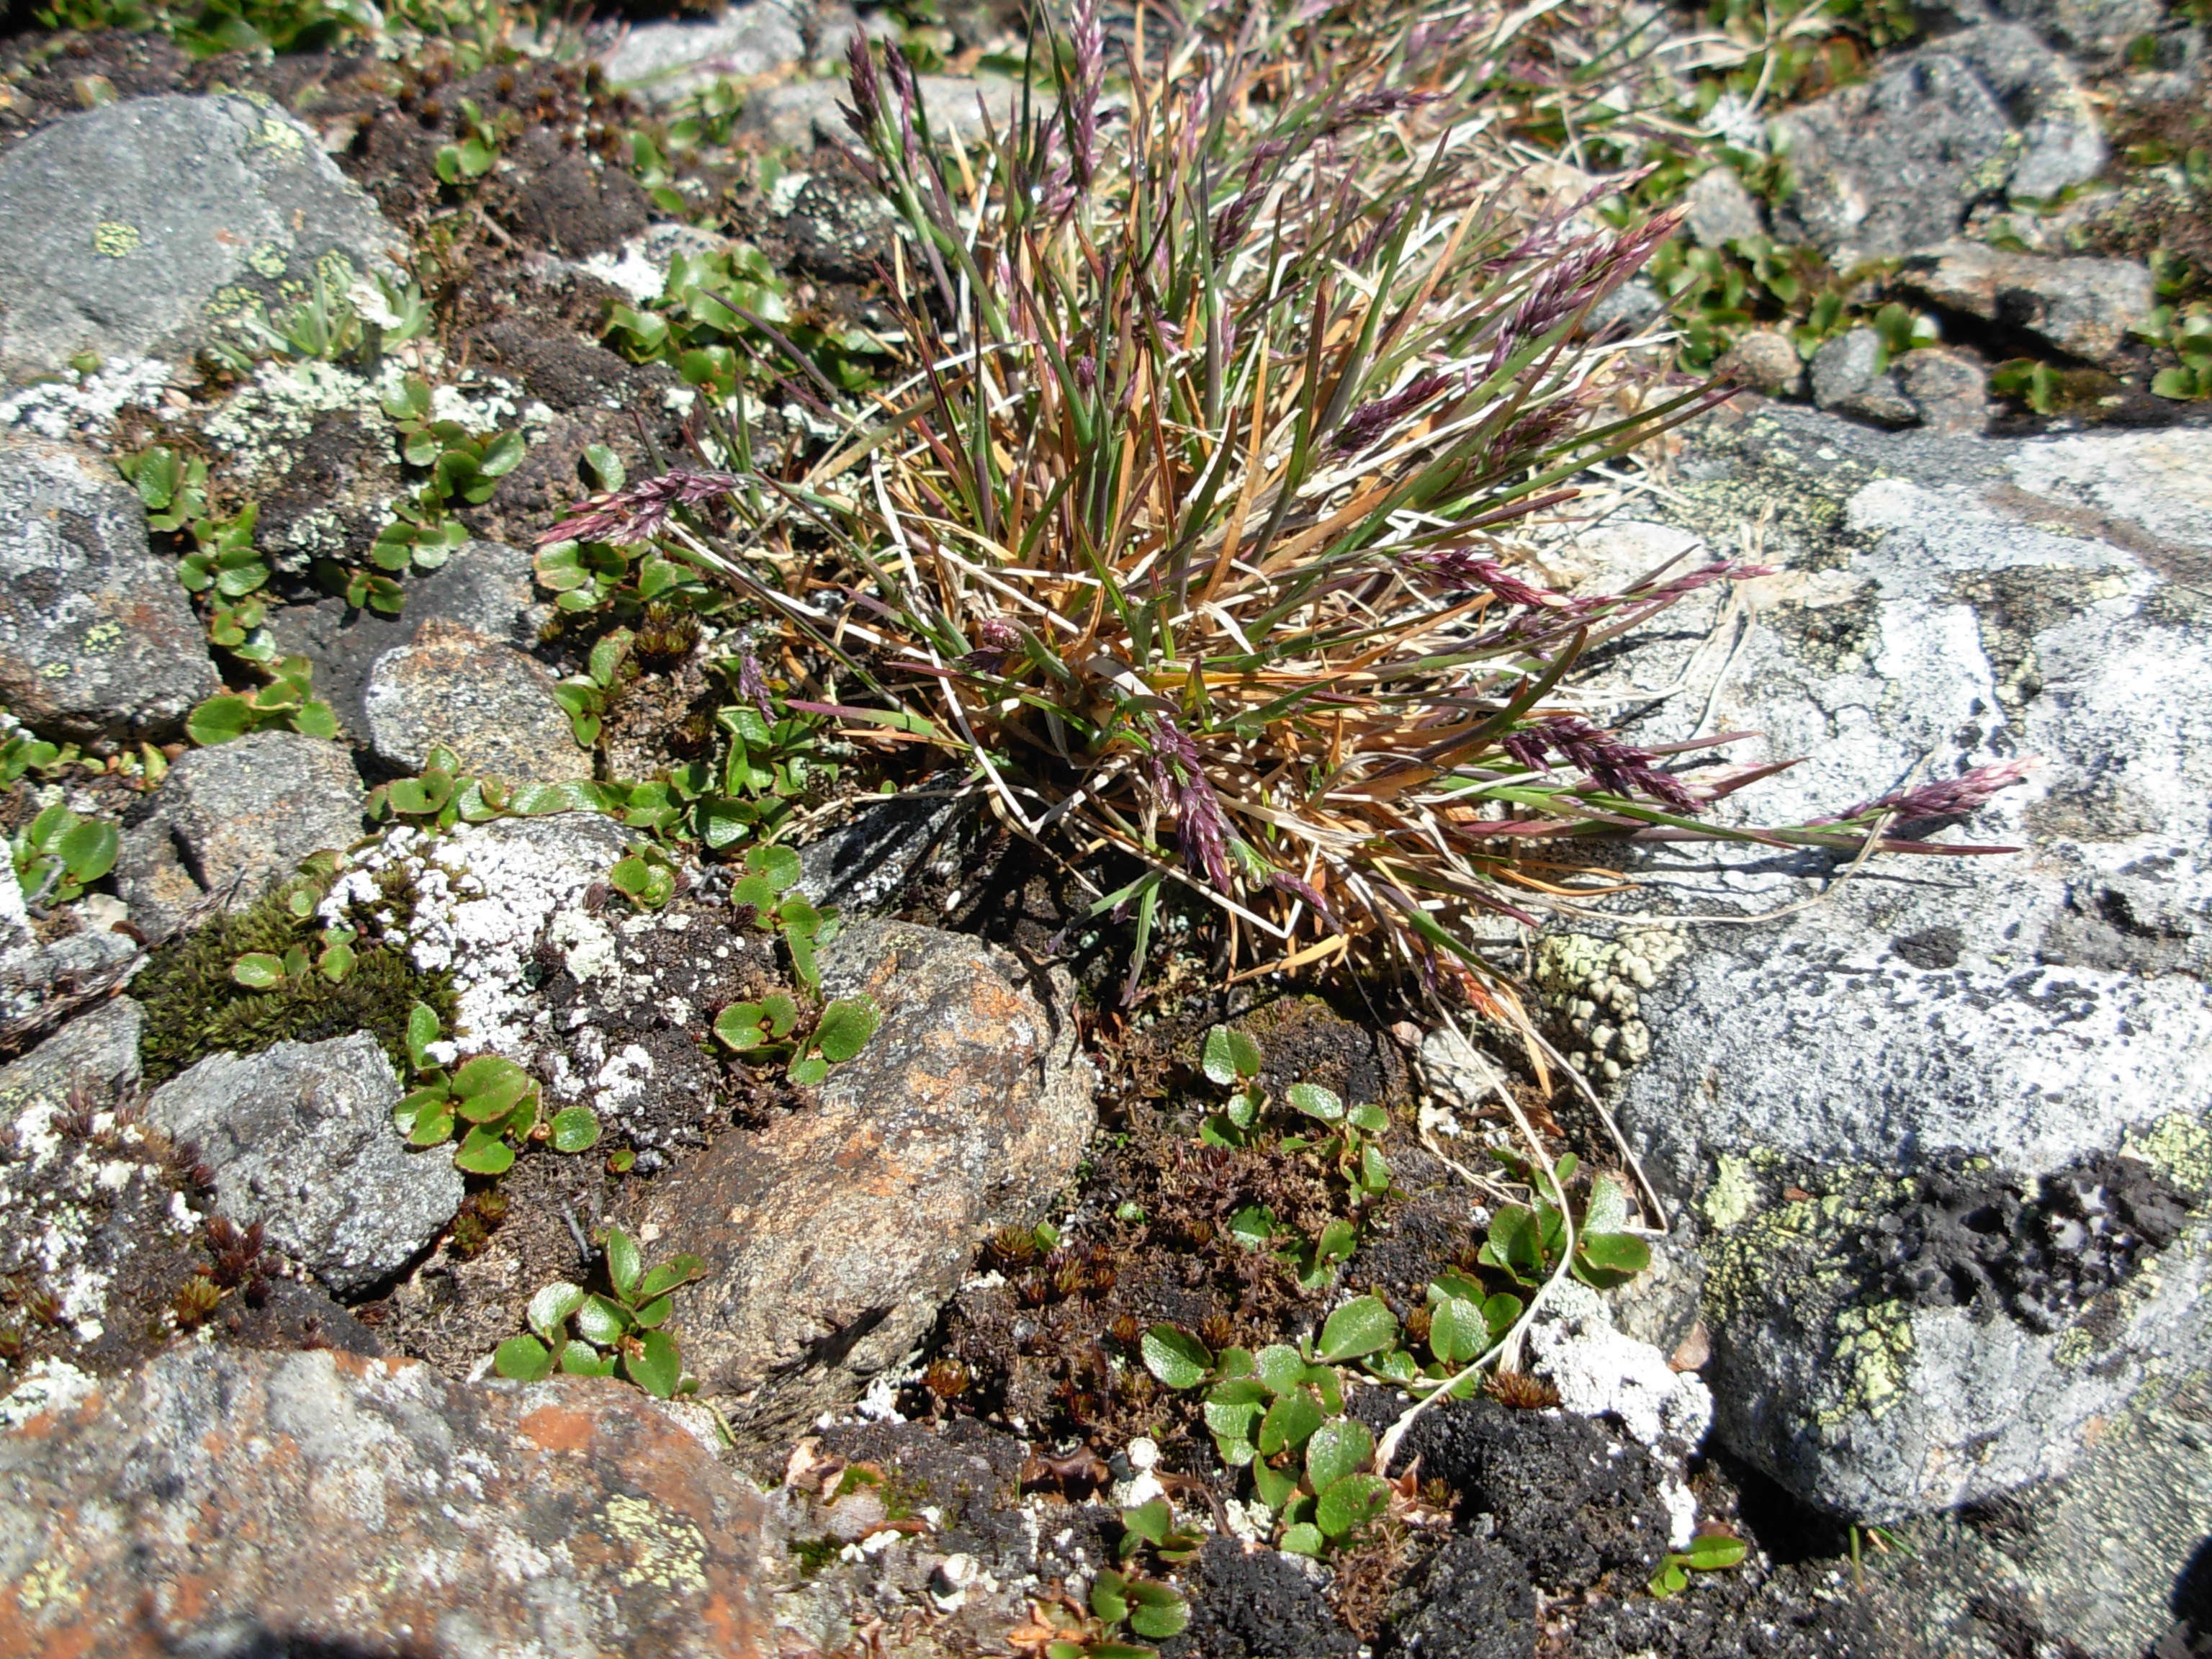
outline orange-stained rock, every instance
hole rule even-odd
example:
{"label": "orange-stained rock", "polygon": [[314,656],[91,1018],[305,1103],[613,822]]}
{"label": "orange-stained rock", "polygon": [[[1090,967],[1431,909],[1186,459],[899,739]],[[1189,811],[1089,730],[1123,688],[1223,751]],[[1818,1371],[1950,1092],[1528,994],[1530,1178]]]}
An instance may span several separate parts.
{"label": "orange-stained rock", "polygon": [[403,1653],[428,1659],[616,1654],[635,1659],[744,1659],[768,1649],[768,1595],[760,1565],[763,1506],[759,1495],[635,1390],[607,1380],[563,1379],[532,1385],[455,1383],[424,1365],[318,1352],[272,1354],[206,1347],[175,1350],[76,1405],[0,1437],[0,1655],[100,1659],[185,1653]]}
{"label": "orange-stained rock", "polygon": [[746,1452],[772,1453],[777,1438],[825,1411],[848,1407],[874,1375],[898,1364],[919,1342],[992,1231],[1039,1221],[1075,1170],[1095,1118],[1089,1063],[1080,1057],[1067,987],[974,939],[903,922],[854,924],[823,953],[824,996],[872,996],[884,1023],[860,1055],[832,1071],[815,1106],[780,1115],[760,1133],[732,1133],[647,1188],[637,1218],[650,1257],[689,1250],[708,1261],[706,1278],[679,1295],[677,1316],[685,1365],[725,1407]]}

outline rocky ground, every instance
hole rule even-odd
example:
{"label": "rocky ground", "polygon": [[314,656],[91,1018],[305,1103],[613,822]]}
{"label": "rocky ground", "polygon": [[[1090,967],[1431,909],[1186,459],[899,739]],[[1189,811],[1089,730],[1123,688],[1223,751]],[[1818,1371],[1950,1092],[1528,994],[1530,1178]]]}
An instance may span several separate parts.
{"label": "rocky ground", "polygon": [[[2139,0],[1555,9],[1485,95],[1544,190],[1687,216],[1606,319],[1746,389],[1589,484],[1601,509],[1530,533],[1556,586],[1597,593],[1703,547],[1770,566],[1593,653],[1584,703],[1646,745],[1746,731],[1743,759],[1798,758],[1746,811],[1790,822],[2033,756],[2024,784],[1902,836],[2016,848],[2001,858],[1845,860],[1802,848],[1601,847],[1628,881],[1509,945],[1579,1091],[1477,1019],[1470,1048],[1419,983],[1325,973],[1230,979],[1206,911],[1170,907],[1152,955],[1057,862],[1004,834],[962,770],[836,736],[821,670],[691,566],[546,538],[587,495],[660,471],[732,408],[762,472],[795,477],[897,362],[892,223],[843,150],[836,64],[856,36],[899,44],[950,127],[1004,118],[1024,40],[1010,9],[792,4],[563,22],[464,7],[135,9],[76,0],[0,40],[0,799],[16,878],[0,888],[0,1650],[29,1654],[583,1652],[1219,1656],[1852,1656],[2167,1659],[2212,1651],[2212,91],[2203,7]],[[1385,1485],[1356,1468],[1491,1296],[1535,1291],[1509,1247],[1515,1117],[1575,1158],[1577,1224],[1635,1257],[1553,1292],[1511,1364],[1416,1419]],[[1293,1133],[1313,1088],[1361,1111]]]}

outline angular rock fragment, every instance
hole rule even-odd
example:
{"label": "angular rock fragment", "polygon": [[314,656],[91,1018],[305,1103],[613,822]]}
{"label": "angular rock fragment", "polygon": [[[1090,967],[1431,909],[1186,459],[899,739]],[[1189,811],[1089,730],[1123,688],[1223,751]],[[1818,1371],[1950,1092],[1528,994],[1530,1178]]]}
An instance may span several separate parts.
{"label": "angular rock fragment", "polygon": [[174,1139],[193,1142],[213,1172],[216,1212],[241,1226],[261,1222],[270,1243],[299,1261],[340,1295],[362,1292],[396,1273],[429,1243],[461,1206],[465,1185],[447,1147],[410,1148],[391,1120],[403,1091],[390,1060],[373,1036],[358,1034],[312,1044],[283,1042],[254,1055],[211,1054],[155,1091],[145,1105],[149,1120]]}
{"label": "angular rock fragment", "polygon": [[0,1437],[0,1650],[123,1659],[187,1653],[358,1652],[390,1647],[449,1659],[488,1653],[626,1653],[678,1659],[750,1659],[770,1650],[761,1498],[638,1392],[608,1380],[560,1379],[531,1386],[459,1384],[422,1365],[322,1352],[276,1354],[187,1346]]}
{"label": "angular rock fragment", "polygon": [[364,790],[349,754],[338,744],[289,732],[265,732],[185,754],[173,766],[142,816],[126,828],[116,872],[118,893],[131,909],[132,922],[153,939],[164,937],[210,896],[233,909],[245,907],[318,850],[343,851],[362,835]]}
{"label": "angular rock fragment", "polygon": [[202,629],[171,565],[149,550],[143,506],[106,459],[71,447],[29,437],[0,437],[0,702],[32,730],[57,740],[166,737],[176,732],[191,706],[221,689]]}
{"label": "angular rock fragment", "polygon": [[901,1362],[930,1326],[983,1239],[998,1228],[1039,1220],[1074,1167],[1094,1119],[1090,1079],[1062,991],[975,941],[907,924],[869,922],[853,925],[823,954],[824,995],[871,997],[884,1014],[881,1027],[856,1059],[832,1071],[814,1109],[779,1117],[759,1133],[732,1133],[647,1189],[637,1218],[647,1236],[680,1242],[708,1261],[706,1278],[687,1292],[685,1359],[732,1413],[741,1439],[763,1447],[787,1429],[852,1402],[872,1376]]}

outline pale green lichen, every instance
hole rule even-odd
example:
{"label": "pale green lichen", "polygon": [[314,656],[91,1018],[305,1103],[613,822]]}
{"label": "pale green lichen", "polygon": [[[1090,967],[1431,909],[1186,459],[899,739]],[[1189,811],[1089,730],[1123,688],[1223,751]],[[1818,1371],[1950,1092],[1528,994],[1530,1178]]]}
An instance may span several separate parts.
{"label": "pale green lichen", "polygon": [[1754,1152],[1748,1158],[1726,1159],[1700,1210],[1715,1231],[1705,1241],[1707,1316],[1721,1329],[1741,1321],[1748,1328],[1782,1316],[1818,1335],[1830,1358],[1820,1380],[1821,1400],[1814,1420],[1830,1428],[1856,1418],[1877,1419],[1904,1401],[1913,1344],[1910,1310],[1900,1302],[1868,1300],[1856,1239],[1870,1218],[1910,1200],[1913,1187],[1869,1168],[1852,1166],[1802,1177],[1826,1188],[1763,1206],[1753,1170],[1776,1172],[1780,1160]]}
{"label": "pale green lichen", "polygon": [[246,263],[256,274],[272,281],[283,276],[289,263],[289,251],[280,244],[266,243],[256,248],[247,256]]}
{"label": "pale green lichen", "polygon": [[1834,1324],[1838,1337],[1828,1380],[1841,1386],[1835,1402],[1816,1413],[1814,1420],[1824,1427],[1833,1427],[1859,1415],[1878,1419],[1906,1395],[1914,1340],[1909,1310],[1900,1302],[1891,1301],[1839,1310]]}
{"label": "pale green lichen", "polygon": [[295,161],[303,158],[305,152],[305,138],[301,130],[277,114],[265,115],[258,131],[248,145],[249,149],[265,150],[279,160]]}
{"label": "pale green lichen", "polygon": [[1748,1160],[1724,1154],[1718,1160],[1717,1172],[1699,1207],[1707,1223],[1717,1229],[1729,1229],[1747,1219],[1758,1204],[1759,1195]]}
{"label": "pale green lichen", "polygon": [[690,1522],[665,1513],[646,1499],[627,1496],[610,1497],[602,1510],[609,1534],[628,1545],[633,1552],[632,1564],[617,1573],[622,1583],[632,1587],[649,1584],[665,1590],[703,1591],[708,1588],[706,1538]]}
{"label": "pale green lichen", "polygon": [[92,239],[94,252],[104,257],[122,258],[137,251],[143,244],[143,234],[137,227],[122,222],[103,221],[95,226]]}
{"label": "pale green lichen", "polygon": [[1650,1035],[1640,1015],[1640,997],[1687,949],[1686,942],[1672,929],[1644,928],[1626,931],[1613,940],[1573,933],[1555,934],[1538,942],[1534,977],[1550,1012],[1574,1035],[1569,1057],[1585,1072],[1613,1082],[1650,1055]]}

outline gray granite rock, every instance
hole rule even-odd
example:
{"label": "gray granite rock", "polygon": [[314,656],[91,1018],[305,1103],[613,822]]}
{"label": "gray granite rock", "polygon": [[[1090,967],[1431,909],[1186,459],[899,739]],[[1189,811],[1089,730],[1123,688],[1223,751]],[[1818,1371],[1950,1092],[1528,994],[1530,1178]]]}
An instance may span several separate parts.
{"label": "gray granite rock", "polygon": [[1839,265],[1899,258],[1957,236],[1977,203],[2002,200],[2008,190],[2024,198],[2043,199],[2096,176],[2106,161],[2106,148],[2094,112],[2069,68],[2022,26],[1991,23],[1964,30],[1889,59],[1870,81],[1845,86],[1774,118],[1775,143],[1788,158],[1791,188],[1778,210],[1778,232],[1814,243]]}
{"label": "gray granite rock", "polygon": [[126,828],[116,870],[118,892],[131,909],[131,921],[150,937],[161,938],[212,894],[233,908],[246,906],[317,850],[343,851],[362,835],[364,789],[349,755],[342,745],[289,732],[267,732],[191,751],[175,763],[152,799]]}
{"label": "gray granite rock", "polygon": [[1986,428],[1990,409],[1984,364],[1969,353],[1937,347],[1926,347],[1906,352],[1893,368],[1893,377],[1924,428],[1948,433],[1976,434]]}
{"label": "gray granite rock", "polygon": [[2120,58],[2136,40],[2172,25],[2175,15],[2155,0],[1991,0],[1995,10],[2006,18],[2029,26],[2051,43],[2093,63],[2107,64]]}
{"label": "gray granite rock", "polygon": [[1759,236],[1765,231],[1759,205],[1734,171],[1726,166],[1715,166],[1698,176],[1685,194],[1683,204],[1686,210],[1685,228],[1701,246],[1718,247],[1730,241]]}
{"label": "gray granite rock", "polygon": [[[1751,512],[1768,520],[1767,556],[1788,568],[1751,590],[1753,624],[1716,687],[1708,676],[1636,728],[1648,743],[1685,738],[1711,702],[1711,729],[1758,732],[1732,758],[1804,757],[1741,799],[1742,814],[1775,823],[1814,820],[1913,782],[2033,756],[2046,763],[1963,824],[1901,824],[1910,837],[2021,848],[2002,858],[1882,858],[1838,887],[1838,860],[1815,854],[1688,849],[1638,858],[1644,913],[1739,920],[1563,929],[1540,949],[1539,978],[1587,1067],[1624,1073],[1619,1109],[1653,1178],[1674,1197],[1702,1282],[1722,1438],[1821,1506],[1874,1520],[1987,1499],[2066,1468],[2146,1383],[2212,1365],[2212,846],[2203,805],[2212,794],[2212,433],[2104,434],[2021,442],[1882,433],[1778,410],[1699,434],[1679,478],[1688,524],[1711,535]],[[1657,684],[1717,618],[1717,603],[1682,613],[1676,637],[1633,671]],[[1826,892],[1819,905],[1765,922],[1742,921]]]}
{"label": "gray granite rock", "polygon": [[462,624],[434,619],[423,622],[411,643],[382,652],[371,665],[362,698],[366,733],[379,761],[408,774],[421,770],[432,747],[443,745],[458,756],[464,775],[492,776],[514,783],[564,781],[591,776],[592,756],[575,744],[568,716],[553,699],[554,677],[544,665],[523,652]]}
{"label": "gray granite rock", "polygon": [[2029,331],[2074,356],[2097,362],[2111,362],[2129,341],[2130,329],[2148,324],[2158,298],[2148,267],[2138,261],[2113,258],[2051,258],[2001,251],[1977,242],[1951,240],[1906,259],[1898,279],[1905,289],[1933,302],[1994,324]]}
{"label": "gray granite rock", "polygon": [[653,103],[673,102],[725,76],[744,81],[799,61],[806,56],[806,43],[790,10],[771,0],[751,0],[726,9],[714,17],[659,21],[633,26],[599,61],[609,81]]}
{"label": "gray granite rock", "polygon": [[57,372],[88,350],[106,358],[186,355],[248,306],[279,312],[300,302],[319,270],[344,286],[374,271],[396,275],[390,252],[407,244],[323,151],[313,132],[263,96],[129,98],[62,118],[36,131],[0,157],[0,373],[19,379]]}
{"label": "gray granite rock", "polygon": [[174,733],[193,704],[221,689],[203,632],[171,566],[148,550],[143,506],[104,458],[40,438],[0,437],[0,702],[33,731],[53,738],[161,738]]}
{"label": "gray granite rock", "polygon": [[312,665],[317,693],[331,705],[344,735],[365,740],[368,729],[364,696],[374,664],[386,651],[412,645],[427,623],[453,623],[503,644],[525,648],[534,642],[545,610],[535,602],[531,554],[526,550],[494,542],[471,539],[435,570],[409,576],[404,609],[398,617],[348,605],[337,596],[272,611],[268,625],[279,654],[305,656]]}
{"label": "gray granite rock", "polygon": [[1890,374],[1880,337],[1871,327],[1856,327],[1822,343],[1810,363],[1810,380],[1814,400],[1820,408],[1893,426],[1912,425],[1918,413]]}
{"label": "gray granite rock", "polygon": [[392,1065],[374,1036],[359,1033],[317,1043],[282,1042],[253,1055],[211,1054],[155,1091],[145,1105],[149,1120],[173,1139],[192,1140],[215,1172],[216,1210],[240,1225],[262,1222],[270,1243],[301,1262],[339,1296],[363,1292],[404,1267],[457,1212],[465,1194],[450,1147],[410,1148],[391,1120],[403,1091]]}
{"label": "gray granite rock", "polygon": [[2017,139],[2004,189],[2014,200],[2045,201],[2099,176],[2110,155],[2096,110],[2069,63],[2041,41],[2033,29],[2016,24],[1988,23],[1942,37],[1940,48],[1966,61],[1999,100],[2014,125]]}

